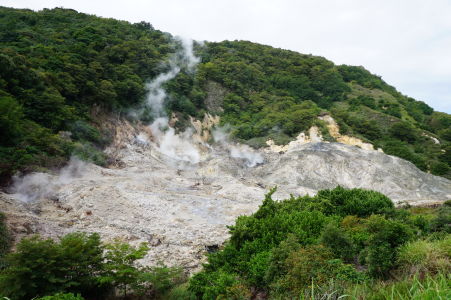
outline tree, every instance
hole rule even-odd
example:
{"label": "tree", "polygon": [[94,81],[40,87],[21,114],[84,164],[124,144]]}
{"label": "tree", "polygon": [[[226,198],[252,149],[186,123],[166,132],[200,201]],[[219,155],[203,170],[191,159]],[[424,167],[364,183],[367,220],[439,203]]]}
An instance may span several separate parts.
{"label": "tree", "polygon": [[128,244],[117,241],[105,246],[106,252],[104,255],[105,261],[105,269],[106,273],[101,277],[101,282],[111,284],[117,287],[123,296],[126,297],[133,284],[136,284],[142,272],[136,265],[136,261],[143,258],[147,253],[149,249],[146,243],[142,243],[138,247],[134,247]]}
{"label": "tree", "polygon": [[389,220],[382,216],[378,215],[375,215],[368,218],[367,229],[370,234],[370,238],[368,242],[368,257],[367,255],[368,269],[369,273],[374,277],[379,277],[383,278],[388,276],[389,271],[394,267],[397,259],[397,248],[402,245],[413,237],[413,232],[408,226],[398,221],[393,220]]}
{"label": "tree", "polygon": [[390,128],[390,132],[392,136],[401,140],[404,141],[411,143],[417,140],[417,131],[410,123],[403,121],[391,125],[393,126]]}
{"label": "tree", "polygon": [[17,102],[14,98],[10,97],[0,97],[0,130],[2,133],[0,143],[0,145],[10,145],[15,143],[22,133],[23,115],[23,111],[21,106]]}
{"label": "tree", "polygon": [[70,233],[61,238],[59,245],[62,257],[61,257],[65,279],[65,290],[71,291],[77,293],[87,296],[92,295],[96,295],[100,296],[104,290],[99,281],[99,275],[103,273],[104,269],[103,262],[103,254],[104,248],[101,243],[99,234],[95,233],[88,235],[84,233]]}
{"label": "tree", "polygon": [[60,250],[54,241],[50,239],[43,240],[37,236],[23,239],[18,245],[15,252],[8,255],[7,259],[8,267],[0,273],[0,289],[4,295],[14,299],[31,299],[38,296],[43,296],[56,293],[63,289],[65,281],[60,263],[61,254]]}
{"label": "tree", "polygon": [[49,239],[43,239],[38,236],[23,239],[18,243],[16,251],[7,256],[6,261],[8,266],[0,274],[0,289],[4,294],[12,299],[30,299],[35,297],[49,295],[61,292],[80,292],[86,295],[100,294],[103,289],[97,277],[102,273],[102,248],[98,234],[73,233],[63,237],[59,243]]}
{"label": "tree", "polygon": [[6,255],[10,248],[11,244],[11,237],[8,229],[6,223],[6,218],[4,214],[0,212],[0,270],[4,268],[4,256]]}

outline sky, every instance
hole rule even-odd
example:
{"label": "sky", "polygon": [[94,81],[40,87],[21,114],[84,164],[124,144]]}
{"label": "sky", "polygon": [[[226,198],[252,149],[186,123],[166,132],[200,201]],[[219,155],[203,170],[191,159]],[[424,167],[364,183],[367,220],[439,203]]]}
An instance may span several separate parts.
{"label": "sky", "polygon": [[101,0],[0,0],[0,5],[4,6],[37,10],[56,7],[71,8],[81,12],[135,22],[146,21],[152,24],[155,28],[169,33],[202,41],[247,40],[303,53],[322,56],[338,64],[360,65],[381,77],[404,94],[425,102],[436,110],[451,113],[451,0],[296,0],[157,0],[129,0],[125,1]]}

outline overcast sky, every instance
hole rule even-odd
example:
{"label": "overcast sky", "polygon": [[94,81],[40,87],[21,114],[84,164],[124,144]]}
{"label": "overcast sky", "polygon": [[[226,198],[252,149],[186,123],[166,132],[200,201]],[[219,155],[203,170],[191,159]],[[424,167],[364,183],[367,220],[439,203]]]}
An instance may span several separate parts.
{"label": "overcast sky", "polygon": [[129,0],[125,1],[89,0],[0,0],[0,5],[21,8],[37,9],[59,7],[72,8],[82,12],[136,22],[143,21],[149,22],[157,29],[197,40],[216,41],[242,39],[309,54],[324,56],[338,64],[362,65],[373,73],[380,75],[387,82],[405,94],[427,103],[437,110],[451,113],[451,0],[334,0],[225,0],[219,1],[209,0]]}

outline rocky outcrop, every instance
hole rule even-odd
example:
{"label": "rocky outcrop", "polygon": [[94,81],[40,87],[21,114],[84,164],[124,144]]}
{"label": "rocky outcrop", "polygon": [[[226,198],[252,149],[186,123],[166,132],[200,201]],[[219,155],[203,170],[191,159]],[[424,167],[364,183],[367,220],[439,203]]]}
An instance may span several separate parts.
{"label": "rocky outcrop", "polygon": [[[234,157],[225,145],[207,145],[201,149],[199,162],[195,164],[180,163],[162,153],[145,131],[140,131],[126,123],[120,123],[115,135],[118,140],[106,152],[114,154],[121,167],[104,168],[90,164],[79,170],[79,176],[68,177],[63,180],[58,178],[62,174],[48,175],[48,181],[60,182],[42,197],[30,202],[23,202],[11,195],[1,194],[0,209],[6,213],[18,238],[33,233],[54,237],[74,231],[99,232],[105,240],[120,238],[132,243],[147,241],[152,247],[144,263],[151,264],[161,261],[173,265],[180,265],[189,270],[199,269],[205,251],[223,243],[229,235],[226,226],[232,224],[237,216],[255,212],[269,188],[279,186],[275,199],[283,199],[291,195],[315,194],[318,190],[338,186],[373,189],[382,192],[397,202],[406,201],[414,204],[435,203],[451,199],[451,181],[422,172],[409,162],[374,151],[337,143],[310,142],[294,144],[283,152],[260,152],[264,160],[251,169],[239,156]],[[145,142],[138,142],[138,135]]]}
{"label": "rocky outcrop", "polygon": [[316,191],[321,189],[332,188],[338,185],[349,188],[362,188],[376,190],[388,196],[397,203],[406,201],[412,204],[420,204],[444,201],[451,198],[451,182],[447,179],[422,172],[411,163],[397,157],[387,155],[377,151],[363,149],[353,146],[337,143],[307,143],[278,156],[271,156],[265,166],[255,171],[257,176],[263,176],[267,182],[283,187],[283,191],[296,194],[301,194],[307,191]]}
{"label": "rocky outcrop", "polygon": [[271,139],[265,142],[269,146],[264,150],[267,152],[274,152],[280,154],[289,151],[298,147],[299,146],[309,143],[313,143],[322,142],[323,138],[319,132],[319,128],[317,126],[313,126],[308,130],[308,135],[303,132],[299,133],[295,140],[291,141],[286,145],[278,145]]}
{"label": "rocky outcrop", "polygon": [[[319,128],[316,126],[312,126],[309,130],[307,134],[302,132],[292,141],[285,145],[278,145],[271,139],[265,142],[269,146],[264,150],[267,152],[272,152],[281,153],[289,151],[296,148],[301,145],[309,143],[314,143],[323,142],[323,138],[319,132]],[[361,139],[354,137],[340,134],[340,130],[338,125],[334,119],[330,115],[326,114],[318,117],[318,118],[326,123],[329,134],[339,143],[358,147],[362,149],[369,150],[375,150],[372,144],[363,142]],[[382,149],[377,149],[377,151],[382,152]]]}
{"label": "rocky outcrop", "polygon": [[[320,116],[319,119],[324,121],[326,122],[329,133],[337,142],[345,144],[359,147],[366,150],[374,150],[374,148],[372,144],[363,142],[361,139],[354,137],[345,135],[341,135],[340,132],[338,124],[336,122],[330,115],[326,114],[327,115]],[[378,151],[383,151],[380,149],[378,149]]]}
{"label": "rocky outcrop", "polygon": [[206,88],[207,95],[205,100],[205,104],[208,111],[214,113],[219,113],[223,112],[223,108],[222,107],[224,99],[228,92],[223,86],[216,82],[212,81],[208,81],[205,88]]}
{"label": "rocky outcrop", "polygon": [[212,137],[211,133],[213,128],[218,125],[219,125],[220,121],[220,117],[215,115],[211,115],[207,113],[204,116],[203,120],[199,120],[195,119],[192,117],[190,117],[190,122],[195,131],[195,133],[194,138],[198,140],[200,142],[208,142]]}

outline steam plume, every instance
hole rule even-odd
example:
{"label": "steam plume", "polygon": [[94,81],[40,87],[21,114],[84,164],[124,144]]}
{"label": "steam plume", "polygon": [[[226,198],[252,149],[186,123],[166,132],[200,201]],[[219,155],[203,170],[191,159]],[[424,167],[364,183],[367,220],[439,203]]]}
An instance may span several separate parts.
{"label": "steam plume", "polygon": [[232,145],[230,148],[230,153],[231,157],[235,158],[242,159],[245,161],[245,165],[248,167],[254,167],[259,164],[263,163],[263,158],[261,154],[257,152],[256,152],[250,147],[246,145],[243,145],[240,144],[236,145]]}
{"label": "steam plume", "polygon": [[213,138],[215,142],[220,144],[228,150],[232,158],[242,159],[247,167],[254,167],[259,164],[263,163],[264,160],[262,155],[247,145],[235,144],[230,143],[229,140],[230,133],[229,132],[230,128],[226,126],[227,127],[217,127],[212,131]]}
{"label": "steam plume", "polygon": [[196,147],[192,142],[191,137],[193,133],[190,129],[180,134],[176,134],[174,128],[169,127],[169,120],[164,110],[164,105],[167,95],[163,87],[164,84],[175,77],[180,71],[182,67],[186,67],[189,72],[193,72],[196,65],[199,63],[200,59],[194,55],[193,48],[193,40],[180,39],[182,50],[171,57],[169,63],[170,70],[161,74],[148,84],[149,93],[146,102],[147,106],[151,109],[151,113],[154,118],[154,122],[150,125],[151,130],[156,140],[158,150],[165,155],[173,159],[194,164],[200,162],[200,154]]}
{"label": "steam plume", "polygon": [[71,157],[68,165],[61,169],[56,177],[49,174],[39,172],[30,174],[23,177],[16,176],[12,179],[14,180],[11,190],[17,198],[25,202],[29,202],[43,198],[50,198],[54,196],[59,188],[63,185],[68,184],[76,178],[81,177],[88,164],[75,157]]}

